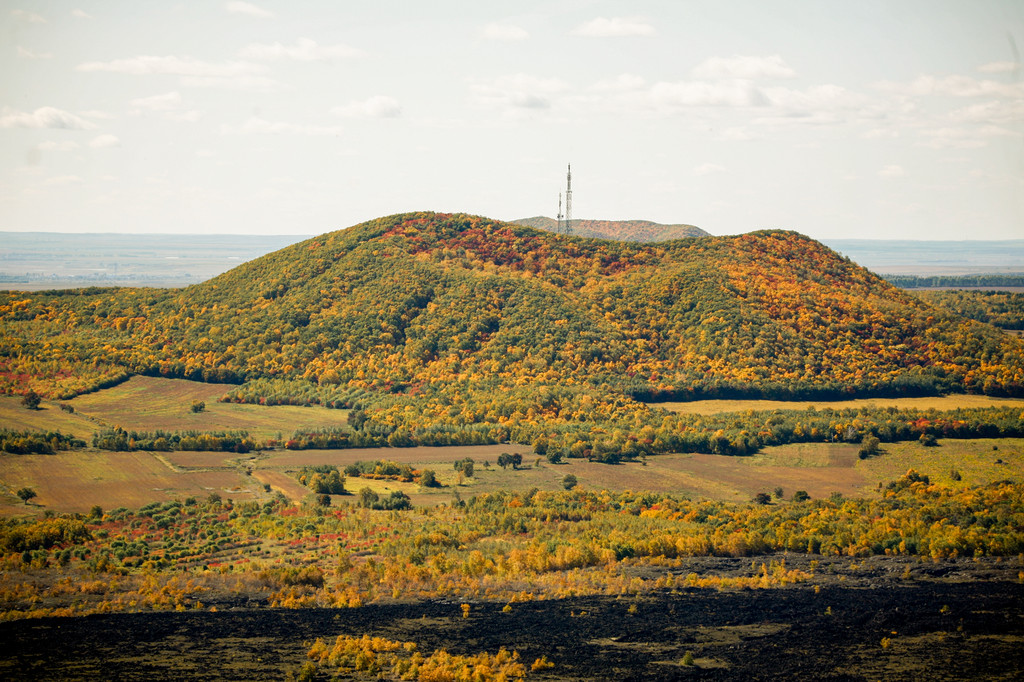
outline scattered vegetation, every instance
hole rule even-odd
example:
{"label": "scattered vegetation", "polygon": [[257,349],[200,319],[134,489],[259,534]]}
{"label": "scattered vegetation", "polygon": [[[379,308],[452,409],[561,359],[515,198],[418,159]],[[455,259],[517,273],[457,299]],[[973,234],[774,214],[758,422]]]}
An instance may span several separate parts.
{"label": "scattered vegetation", "polygon": [[0,523],[0,602],[6,618],[81,614],[107,610],[190,609],[239,597],[276,607],[349,606],[407,598],[481,599],[514,605],[517,601],[578,595],[628,595],[675,587],[764,588],[814,579],[810,573],[788,567],[778,556],[752,563],[746,576],[681,574],[689,556],[758,556],[782,551],[830,556],[908,555],[939,559],[962,556],[1016,556],[1024,550],[1024,486],[1006,482],[976,487],[939,485],[913,470],[891,484],[878,499],[831,498],[767,504],[691,501],[648,493],[505,491],[415,512],[401,494],[382,498],[368,488],[360,491],[355,504],[291,506],[282,499],[234,504],[213,494],[206,500],[148,504],[133,513],[124,509]]}

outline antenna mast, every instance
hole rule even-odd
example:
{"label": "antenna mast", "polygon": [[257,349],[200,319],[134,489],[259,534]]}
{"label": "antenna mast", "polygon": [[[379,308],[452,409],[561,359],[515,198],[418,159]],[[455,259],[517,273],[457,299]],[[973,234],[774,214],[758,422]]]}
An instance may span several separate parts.
{"label": "antenna mast", "polygon": [[556,234],[557,233],[561,234],[563,229],[562,222],[563,217],[562,212],[562,194],[560,191],[559,196],[557,218]]}
{"label": "antenna mast", "polygon": [[571,164],[569,164],[567,174],[567,183],[565,209],[565,235],[572,235],[572,227],[571,223],[572,217],[572,199],[571,176]]}

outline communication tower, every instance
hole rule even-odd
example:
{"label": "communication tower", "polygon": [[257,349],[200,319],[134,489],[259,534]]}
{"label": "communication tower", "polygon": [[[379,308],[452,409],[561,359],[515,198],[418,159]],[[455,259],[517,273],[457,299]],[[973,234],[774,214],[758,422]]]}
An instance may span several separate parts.
{"label": "communication tower", "polygon": [[562,194],[560,191],[559,196],[556,232],[561,234],[563,230],[562,219],[563,221],[562,206]]}
{"label": "communication tower", "polygon": [[572,226],[571,222],[572,218],[572,198],[571,175],[571,165],[569,163],[567,173],[567,185],[565,201],[565,227],[564,234],[568,235],[572,235]]}

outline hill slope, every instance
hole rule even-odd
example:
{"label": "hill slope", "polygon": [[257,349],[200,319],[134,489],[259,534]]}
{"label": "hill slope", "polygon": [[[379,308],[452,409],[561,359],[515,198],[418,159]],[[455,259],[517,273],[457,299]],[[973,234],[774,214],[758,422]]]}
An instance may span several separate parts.
{"label": "hill slope", "polygon": [[0,369],[8,392],[31,386],[50,394],[72,394],[134,372],[215,380],[290,380],[313,386],[397,394],[532,384],[591,387],[619,395],[672,398],[732,395],[783,397],[962,390],[1020,395],[1024,389],[1023,344],[993,329],[932,308],[803,235],[778,231],[647,245],[569,238],[474,216],[419,213],[382,218],[293,245],[184,290],[86,290],[69,294],[13,294],[0,298]]}
{"label": "hill slope", "polygon": [[[637,242],[658,242],[684,238],[710,236],[707,232],[695,226],[684,224],[665,225],[643,220],[617,221],[572,219],[572,231],[574,236]],[[557,220],[542,216],[513,221],[514,223],[550,232],[556,232],[558,228]]]}

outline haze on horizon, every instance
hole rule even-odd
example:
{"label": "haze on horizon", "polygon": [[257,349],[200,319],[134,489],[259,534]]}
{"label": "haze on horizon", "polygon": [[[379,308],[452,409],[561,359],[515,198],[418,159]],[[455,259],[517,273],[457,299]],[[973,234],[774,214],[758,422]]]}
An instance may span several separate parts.
{"label": "haze on horizon", "polygon": [[247,2],[115,3],[15,0],[0,10],[0,231],[282,234],[318,234],[387,214],[416,210],[467,212],[508,220],[555,213],[567,162],[573,165],[574,218],[691,223],[719,236],[766,228],[793,229],[818,239],[1010,239],[1024,236],[1024,105],[1019,48],[1024,45],[1024,5],[1017,0],[928,0],[839,2],[619,2],[572,0],[549,2]]}

